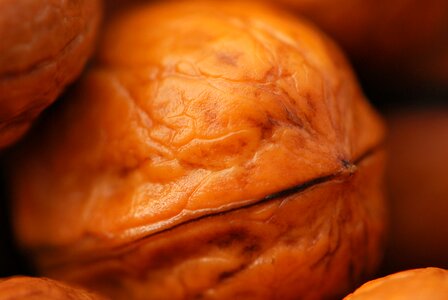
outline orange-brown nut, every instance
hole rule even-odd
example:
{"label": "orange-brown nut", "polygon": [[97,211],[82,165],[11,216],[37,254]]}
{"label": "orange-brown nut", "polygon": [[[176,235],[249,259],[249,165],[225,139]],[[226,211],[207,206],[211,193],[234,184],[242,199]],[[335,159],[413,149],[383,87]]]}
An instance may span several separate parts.
{"label": "orange-brown nut", "polygon": [[400,79],[421,80],[446,87],[448,80],[448,1],[444,0],[389,0],[385,1],[367,0],[275,0],[276,3],[280,3],[307,17],[321,27],[324,31],[337,40],[359,67],[365,71],[374,72],[382,79],[391,73],[398,74]]}
{"label": "orange-brown nut", "polygon": [[448,228],[447,224],[448,214],[448,108],[434,108],[403,110],[399,110],[388,116],[389,133],[388,137],[389,159],[387,178],[392,220],[390,228],[389,248],[386,254],[387,269],[394,272],[399,270],[431,266],[448,268]]}
{"label": "orange-brown nut", "polygon": [[78,76],[93,48],[94,40],[98,27],[101,13],[100,0],[0,0],[0,7],[0,149],[9,145],[21,137],[39,113],[57,98],[67,84],[71,82]]}
{"label": "orange-brown nut", "polygon": [[355,286],[360,278],[372,272],[378,262],[383,224],[382,172],[383,154],[381,147],[383,132],[382,122],[364,98],[346,61],[334,44],[308,24],[265,6],[230,2],[217,4],[201,3],[146,4],[117,15],[106,27],[95,64],[79,84],[74,94],[45,120],[23,147],[14,167],[12,178],[15,230],[22,247],[31,253],[38,267],[44,274],[99,290],[117,299],[191,299],[198,297],[213,299],[317,299],[343,294]]}
{"label": "orange-brown nut", "polygon": [[386,299],[403,300],[416,299],[446,300],[448,296],[448,271],[443,269],[435,268],[425,268],[421,269],[415,269],[404,271],[371,281],[365,284],[343,300],[371,300]]}
{"label": "orange-brown nut", "polygon": [[0,279],[0,300],[40,300],[44,299],[49,300],[65,300],[69,299],[74,300],[106,300],[101,297],[81,289],[75,288],[59,282],[45,278],[21,277],[13,277],[4,279]]}

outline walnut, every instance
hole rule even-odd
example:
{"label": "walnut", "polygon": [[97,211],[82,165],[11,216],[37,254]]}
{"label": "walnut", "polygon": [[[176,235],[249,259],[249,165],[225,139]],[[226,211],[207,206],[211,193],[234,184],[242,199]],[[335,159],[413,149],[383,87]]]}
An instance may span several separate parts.
{"label": "walnut", "polygon": [[40,112],[55,100],[61,93],[63,89],[79,75],[87,59],[92,51],[101,13],[100,0],[1,0],[0,6],[0,149],[10,145],[23,135]]}
{"label": "walnut", "polygon": [[400,300],[415,299],[445,300],[448,294],[448,271],[443,269],[435,268],[424,268],[420,269],[414,269],[400,272],[381,278],[366,283],[343,300],[365,300],[388,299]]}
{"label": "walnut", "polygon": [[229,299],[317,299],[344,294],[375,269],[380,255],[384,218],[382,179],[384,154],[382,149],[383,123],[365,99],[345,58],[330,40],[304,21],[261,5],[226,2],[222,4],[201,3],[144,4],[117,14],[106,26],[94,65],[78,85],[69,99],[52,112],[18,152],[12,176],[16,235],[23,248],[30,253],[42,274],[95,289],[118,299],[189,299],[198,298]]}

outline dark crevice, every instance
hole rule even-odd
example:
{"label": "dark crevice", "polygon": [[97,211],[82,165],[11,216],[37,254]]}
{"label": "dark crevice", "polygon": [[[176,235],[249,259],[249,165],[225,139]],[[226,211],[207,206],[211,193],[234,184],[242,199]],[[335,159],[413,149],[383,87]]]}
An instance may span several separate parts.
{"label": "dark crevice", "polygon": [[229,278],[233,277],[238,273],[239,273],[245,269],[246,269],[247,265],[244,264],[232,270],[230,270],[224,271],[219,274],[217,279],[218,283],[229,279]]}
{"label": "dark crevice", "polygon": [[337,172],[319,177],[289,188],[268,195],[254,202],[251,202],[247,204],[229,209],[225,211],[218,212],[214,212],[204,215],[176,224],[173,226],[144,236],[138,239],[134,242],[146,239],[146,238],[167,232],[186,224],[192,223],[207,218],[227,214],[235,211],[260,205],[267,202],[304,192],[311,188],[338,178],[352,175],[354,167],[359,164],[364,160],[373,155],[383,147],[383,143],[369,149],[351,163],[344,160],[340,162],[344,169]]}
{"label": "dark crevice", "polygon": [[203,215],[197,217],[174,225],[170,227],[144,236],[134,241],[135,242],[173,230],[179,227],[187,224],[196,222],[211,217],[224,215],[239,210],[257,206],[265,203],[271,201],[281,198],[287,197],[295,194],[303,192],[314,186],[327,182],[339,177],[342,174],[339,172],[337,173],[328,175],[320,177],[314,179],[290,188],[285,189],[281,191],[268,195],[256,201],[248,203],[244,205],[235,207],[224,211],[217,212],[213,212]]}
{"label": "dark crevice", "polygon": [[[341,160],[341,164],[342,168],[337,172],[319,177],[289,188],[268,195],[256,201],[232,208],[225,211],[213,212],[179,223],[165,229],[145,235],[131,242],[134,244],[144,240],[176,229],[181,226],[196,222],[207,218],[224,215],[239,210],[261,205],[265,203],[307,191],[312,188],[330,181],[350,177],[356,169],[356,166],[376,153],[384,147],[382,143],[369,149],[356,159],[351,162],[345,160]],[[115,248],[113,256],[127,248],[131,243],[126,243],[125,245],[121,245]],[[65,263],[61,261],[50,267],[53,268],[57,268]],[[83,260],[83,263],[87,263],[94,258],[90,257]]]}
{"label": "dark crevice", "polygon": [[269,195],[265,197],[253,204],[257,204],[263,202],[280,198],[286,197],[302,192],[311,187],[331,180],[338,176],[340,174],[333,174],[329,175],[320,177],[317,178],[296,186],[277,192]]}

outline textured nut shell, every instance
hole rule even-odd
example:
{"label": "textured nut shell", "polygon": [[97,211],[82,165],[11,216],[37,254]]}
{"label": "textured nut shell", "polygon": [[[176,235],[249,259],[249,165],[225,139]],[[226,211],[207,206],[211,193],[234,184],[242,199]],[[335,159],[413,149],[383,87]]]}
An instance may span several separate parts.
{"label": "textured nut shell", "polygon": [[293,195],[267,201],[248,207],[203,218],[162,232],[104,254],[96,253],[77,262],[45,268],[47,275],[98,290],[116,299],[315,299],[339,298],[359,284],[361,279],[375,270],[379,257],[383,227],[382,171],[384,158],[381,152],[362,161],[355,174],[345,173]]}
{"label": "textured nut shell", "polygon": [[[32,253],[41,270],[50,274],[55,267],[62,278],[69,264],[108,256],[118,248],[138,245],[137,241],[176,227],[182,232],[185,225],[206,217],[253,205],[270,195],[320,179],[354,172],[354,163],[379,146],[383,137],[382,123],[363,96],[347,63],[334,44],[305,23],[262,6],[237,3],[214,4],[206,3],[166,3],[157,5],[144,5],[118,15],[106,27],[95,65],[82,80],[71,98],[54,111],[24,146],[12,176],[12,184],[15,209],[15,228],[19,242]],[[359,254],[366,261],[355,268],[370,270],[377,257],[367,249]],[[382,216],[379,204],[367,203],[365,209],[375,216]],[[381,230],[366,230],[367,238],[375,245]],[[378,195],[379,187],[374,185],[365,192]],[[348,278],[343,276],[339,285],[346,287]],[[118,276],[120,282],[134,279]],[[345,263],[344,274],[350,267]],[[380,196],[371,201],[381,201]],[[378,180],[379,173],[372,180]]]}
{"label": "textured nut shell", "polygon": [[0,279],[0,300],[21,300],[19,299],[35,300],[45,299],[52,300],[65,300],[69,299],[74,300],[98,300],[105,299],[80,289],[74,288],[59,282],[45,278],[19,277],[11,277],[13,278]]}
{"label": "textured nut shell", "polygon": [[101,13],[100,0],[0,0],[0,144],[0,148],[7,146],[19,138],[28,128],[35,117],[46,107],[56,99],[66,85],[73,81],[80,73],[93,48],[94,40],[98,27]]}
{"label": "textured nut shell", "polygon": [[343,299],[350,300],[372,300],[383,299],[406,300],[410,299],[417,300],[446,300],[448,296],[448,271],[443,269],[435,268],[427,268],[423,269],[417,269],[404,271],[371,281],[362,286],[352,294]]}

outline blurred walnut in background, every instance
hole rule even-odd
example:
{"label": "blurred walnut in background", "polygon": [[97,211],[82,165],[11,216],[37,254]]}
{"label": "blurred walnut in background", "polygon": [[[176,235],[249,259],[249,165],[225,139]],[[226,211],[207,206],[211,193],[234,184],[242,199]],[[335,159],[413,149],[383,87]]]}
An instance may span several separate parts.
{"label": "blurred walnut in background", "polygon": [[448,108],[427,108],[403,110],[399,110],[388,116],[389,133],[388,140],[389,147],[388,182],[389,195],[391,206],[391,228],[386,266],[389,271],[394,271],[417,267],[434,266],[448,268],[448,124]]}
{"label": "blurred walnut in background", "polygon": [[448,296],[448,271],[443,269],[435,268],[426,268],[422,269],[416,269],[404,271],[371,281],[363,285],[352,294],[343,299],[346,300],[377,300],[381,299],[408,300],[412,299],[417,300],[446,300]]}
{"label": "blurred walnut in background", "polygon": [[194,2],[147,4],[120,11],[106,26],[94,64],[66,101],[52,111],[16,153],[11,179],[16,237],[43,274],[97,290],[118,299],[193,299],[197,298],[230,299],[314,299],[340,296],[352,289],[375,270],[380,258],[384,225],[383,186],[383,123],[364,97],[348,64],[334,43],[306,22],[268,7],[253,3]]}
{"label": "blurred walnut in background", "polygon": [[448,84],[448,1],[444,0],[337,0],[277,0],[272,2],[279,3],[292,10],[307,17],[338,42],[364,75],[370,76],[374,74],[382,84],[395,84],[399,81],[410,80],[419,85],[426,84],[439,85],[445,88]]}
{"label": "blurred walnut in background", "polygon": [[0,6],[0,149],[10,145],[22,136],[42,110],[52,103],[61,93],[65,87],[75,79],[80,73],[93,50],[94,42],[102,13],[100,0],[1,0]]}

